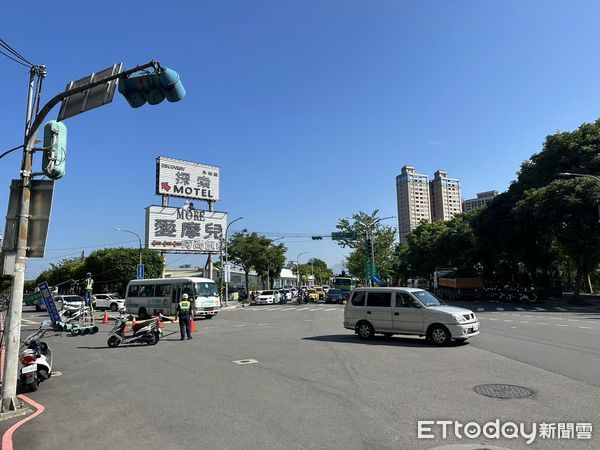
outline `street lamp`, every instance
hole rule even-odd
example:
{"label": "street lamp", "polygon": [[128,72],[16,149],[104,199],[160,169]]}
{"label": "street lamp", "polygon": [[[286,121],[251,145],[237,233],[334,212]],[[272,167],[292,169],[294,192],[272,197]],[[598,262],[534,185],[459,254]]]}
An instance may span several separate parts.
{"label": "street lamp", "polygon": [[138,238],[139,242],[139,264],[141,267],[142,263],[142,241],[140,236],[136,233],[132,231],[124,229],[118,228],[113,228],[114,230],[119,231],[126,232],[134,235]]}
{"label": "street lamp", "polygon": [[[267,276],[267,289],[271,289],[270,280],[270,261],[268,265]],[[273,239],[272,238],[271,243],[277,241],[285,239],[285,237],[278,237],[280,238]]]}
{"label": "street lamp", "polygon": [[228,270],[228,249],[227,251],[228,240],[227,236],[229,227],[234,223],[245,218],[241,216],[228,223],[225,229],[224,237],[225,243],[224,241],[225,249],[225,263],[222,268],[221,284],[225,283],[225,306],[228,306],[228,297],[229,271],[226,277],[225,271]]}
{"label": "street lamp", "polygon": [[299,257],[305,254],[310,253],[308,252],[303,252],[299,254],[298,253],[296,260],[297,281],[297,287],[299,290],[300,286],[300,282],[299,267]]}
{"label": "street lamp", "polygon": [[[375,259],[374,248],[372,236],[375,225],[384,220],[396,218],[396,216],[386,216],[388,217],[379,218],[374,221],[370,224],[366,234],[366,240],[371,243],[369,251],[368,260],[372,258],[374,263]],[[372,287],[372,283],[371,274],[367,274],[367,283],[368,287]]]}
{"label": "street lamp", "polygon": [[[560,172],[562,173],[558,173],[559,177],[568,178],[591,178],[595,180],[599,183],[600,183],[600,176],[593,175],[589,174],[574,173],[566,172]],[[598,207],[599,223],[600,221],[600,204]]]}

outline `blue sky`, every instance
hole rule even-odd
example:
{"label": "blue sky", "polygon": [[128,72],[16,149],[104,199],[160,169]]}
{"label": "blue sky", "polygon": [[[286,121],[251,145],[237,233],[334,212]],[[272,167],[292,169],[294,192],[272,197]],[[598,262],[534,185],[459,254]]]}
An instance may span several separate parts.
{"label": "blue sky", "polygon": [[[28,261],[28,278],[36,275],[54,261],[111,245],[138,246],[136,237],[112,230],[115,226],[145,233],[145,207],[161,202],[154,194],[156,156],[167,156],[221,167],[221,200],[215,209],[246,218],[231,227],[266,233],[273,238],[293,234],[309,235],[333,232],[338,219],[359,211],[381,210],[382,216],[396,215],[395,177],[405,163],[430,176],[439,168],[462,180],[462,194],[467,199],[484,190],[505,190],[523,161],[540,149],[546,135],[597,119],[600,106],[599,71],[600,5],[592,1],[370,1],[336,0],[278,1],[225,0],[185,2],[105,2],[92,4],[65,0],[51,7],[47,2],[8,2],[0,18],[0,36],[34,63],[47,65],[43,102],[64,89],[67,82],[122,61],[126,69],[153,59],[179,72],[188,94],[183,102],[132,109],[118,94],[112,104],[67,120],[69,134],[67,176],[56,183],[46,258]],[[21,144],[25,111],[27,70],[0,55],[1,78],[4,89],[0,110],[0,149]],[[330,241],[313,241],[305,237],[285,238],[289,260],[304,250],[332,265],[340,264],[347,252]],[[0,160],[0,211],[6,211],[10,180],[18,175],[21,156],[15,153]],[[202,264],[203,257],[170,256],[169,265]],[[55,119],[58,108],[48,118]]]}

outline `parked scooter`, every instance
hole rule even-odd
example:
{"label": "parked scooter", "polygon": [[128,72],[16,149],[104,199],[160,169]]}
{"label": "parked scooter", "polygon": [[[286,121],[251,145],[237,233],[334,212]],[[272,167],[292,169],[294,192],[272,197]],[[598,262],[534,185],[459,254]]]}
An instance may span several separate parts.
{"label": "parked scooter", "polygon": [[26,338],[23,344],[24,348],[20,355],[20,359],[22,366],[20,370],[20,376],[22,388],[33,392],[37,390],[40,383],[50,378],[52,371],[52,354],[47,344],[41,341],[45,333],[52,330],[42,328],[49,322],[43,321],[37,331]]}
{"label": "parked scooter", "polygon": [[133,321],[133,316],[129,315],[129,316],[117,319],[113,328],[110,332],[109,337],[107,341],[107,345],[112,348],[122,344],[125,345],[135,343],[145,343],[149,345],[155,345],[159,340],[162,335],[162,330],[158,327],[157,318],[155,318],[138,322],[134,322],[131,327],[133,332],[129,333],[125,333],[126,322]]}

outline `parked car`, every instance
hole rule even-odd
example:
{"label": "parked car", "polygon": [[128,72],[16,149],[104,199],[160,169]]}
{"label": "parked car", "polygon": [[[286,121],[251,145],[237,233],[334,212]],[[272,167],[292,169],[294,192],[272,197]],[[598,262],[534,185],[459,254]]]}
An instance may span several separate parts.
{"label": "parked car", "polygon": [[275,291],[269,290],[265,291],[262,291],[256,298],[255,303],[258,304],[273,304],[276,302],[275,299]]}
{"label": "parked car", "polygon": [[328,291],[326,294],[325,299],[325,303],[338,303],[342,304],[346,297],[345,293],[338,289],[328,289]]}
{"label": "parked car", "polygon": [[450,340],[463,341],[480,333],[480,324],[474,313],[468,309],[446,305],[432,294],[425,290],[414,288],[358,288],[353,291],[344,311],[344,327],[353,330],[362,339],[372,338],[374,334],[379,333],[389,337],[395,334],[407,334],[425,336],[428,341],[436,345],[446,345]]}
{"label": "parked car", "polygon": [[330,287],[328,286],[323,286],[322,288],[325,293],[326,295],[330,289]]}
{"label": "parked car", "polygon": [[298,292],[297,288],[293,287],[289,289],[291,290],[290,291],[292,298],[294,298],[298,296]]}
{"label": "parked car", "polygon": [[105,294],[96,294],[92,296],[93,303],[95,308],[100,309],[109,309],[114,312],[119,310],[125,308],[125,300],[119,294],[115,293],[107,293]]}

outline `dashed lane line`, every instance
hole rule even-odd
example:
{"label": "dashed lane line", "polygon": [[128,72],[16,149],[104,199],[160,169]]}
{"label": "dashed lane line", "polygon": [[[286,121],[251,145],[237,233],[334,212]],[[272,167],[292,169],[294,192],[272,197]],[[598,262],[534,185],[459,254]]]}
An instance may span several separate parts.
{"label": "dashed lane line", "polygon": [[339,309],[337,308],[330,308],[328,309],[324,309],[325,312],[329,311],[333,311]]}

